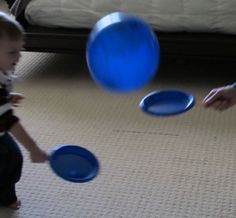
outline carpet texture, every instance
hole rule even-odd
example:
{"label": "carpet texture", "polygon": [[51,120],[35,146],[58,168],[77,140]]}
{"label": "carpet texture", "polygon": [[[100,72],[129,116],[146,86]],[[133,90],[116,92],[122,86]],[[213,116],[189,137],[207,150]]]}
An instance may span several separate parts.
{"label": "carpet texture", "polygon": [[[94,152],[100,161],[101,167],[100,173],[96,179],[88,183],[80,184],[71,183],[58,178],[51,170],[48,164],[34,164],[30,162],[27,152],[22,148],[25,159],[22,179],[17,186],[17,193],[22,202],[22,208],[15,212],[1,207],[0,212],[0,218],[60,218],[66,217],[75,218],[93,217],[118,218],[150,217],[171,218],[198,217],[227,218],[236,217],[236,164],[235,107],[223,113],[203,109],[199,104],[187,113],[177,116],[166,118],[158,118],[146,115],[139,110],[138,103],[144,95],[153,90],[175,88],[188,91],[195,95],[199,102],[208,91],[215,86],[226,81],[219,79],[207,79],[207,68],[192,66],[188,69],[182,64],[174,66],[166,65],[160,71],[153,83],[142,90],[129,95],[120,95],[108,93],[96,85],[88,74],[82,59],[75,56],[24,52],[16,71],[15,91],[23,93],[26,98],[20,107],[16,109],[16,114],[21,117],[22,122],[41,147],[50,153],[51,149],[58,144],[78,144]],[[183,69],[183,76],[173,73],[173,69],[179,73]],[[190,69],[192,74],[185,75]],[[206,74],[199,74],[200,70]]]}
{"label": "carpet texture", "polygon": [[[98,87],[89,76],[83,59],[75,56],[54,54],[30,53],[25,52],[16,70],[17,78],[15,82],[15,91],[23,93],[26,98],[15,112],[20,117],[23,124],[39,145],[49,153],[56,144],[77,144],[85,147],[95,153],[101,163],[101,171],[97,178],[89,183],[77,184],[65,181],[56,176],[51,170],[48,164],[31,164],[26,150],[22,147],[25,159],[22,178],[17,185],[17,193],[22,202],[21,210],[15,211],[0,207],[0,218],[133,218],[236,218],[236,162],[235,107],[223,113],[203,109],[200,105],[201,100],[211,88],[232,82],[235,77],[227,73],[233,69],[226,62],[219,66],[215,63],[205,65],[194,62],[190,64],[169,62],[163,63],[153,83],[141,90],[130,95],[118,95],[109,93]],[[179,89],[191,92],[197,99],[198,105],[187,113],[177,116],[166,118],[158,118],[149,116],[141,112],[138,107],[139,102],[143,96],[154,89]]]}

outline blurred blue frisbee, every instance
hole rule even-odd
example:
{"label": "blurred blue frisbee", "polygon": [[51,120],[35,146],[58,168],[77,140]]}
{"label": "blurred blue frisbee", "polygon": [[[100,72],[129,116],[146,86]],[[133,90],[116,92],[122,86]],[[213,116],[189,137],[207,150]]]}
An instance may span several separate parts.
{"label": "blurred blue frisbee", "polygon": [[54,148],[51,153],[49,159],[50,166],[55,174],[64,179],[71,182],[81,183],[90,181],[96,177],[99,171],[99,163],[95,155],[88,150],[84,148],[77,145],[59,145],[55,147]]}
{"label": "blurred blue frisbee", "polygon": [[145,113],[156,116],[171,116],[180,114],[185,112],[191,109],[195,104],[195,98],[192,94],[185,92],[177,90],[163,90],[161,91],[155,91],[150,93],[143,98],[140,103],[139,106]]}

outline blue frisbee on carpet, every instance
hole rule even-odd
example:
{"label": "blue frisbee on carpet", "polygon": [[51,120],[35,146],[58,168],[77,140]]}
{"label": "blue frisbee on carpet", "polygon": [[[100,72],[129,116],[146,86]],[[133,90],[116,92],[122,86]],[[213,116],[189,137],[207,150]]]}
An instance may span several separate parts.
{"label": "blue frisbee on carpet", "polygon": [[158,69],[160,58],[160,47],[156,36],[151,27],[142,19],[133,15],[121,12],[114,12],[103,17],[95,24],[88,38],[86,50],[86,58],[89,70],[92,77],[97,84],[107,90],[112,92],[125,93],[135,91],[142,88],[150,82],[154,77]]}
{"label": "blue frisbee on carpet", "polygon": [[49,162],[52,169],[55,174],[64,179],[68,181],[79,183],[87,182],[95,178],[97,175],[99,171],[99,163],[95,155],[88,150],[84,148],[77,145],[58,145],[53,149],[49,158]]}
{"label": "blue frisbee on carpet", "polygon": [[151,115],[160,116],[171,116],[180,114],[185,112],[191,109],[195,104],[195,98],[192,94],[185,92],[177,90],[165,90],[161,91],[155,91],[145,96],[141,101],[139,105],[140,108],[146,113]]}

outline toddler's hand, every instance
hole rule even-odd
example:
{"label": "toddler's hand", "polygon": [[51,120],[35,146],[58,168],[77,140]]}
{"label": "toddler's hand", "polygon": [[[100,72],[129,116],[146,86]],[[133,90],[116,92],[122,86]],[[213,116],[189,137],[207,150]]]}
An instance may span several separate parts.
{"label": "toddler's hand", "polygon": [[11,101],[10,99],[11,104],[15,107],[18,107],[20,103],[24,98],[24,96],[22,94],[18,93],[11,93]]}

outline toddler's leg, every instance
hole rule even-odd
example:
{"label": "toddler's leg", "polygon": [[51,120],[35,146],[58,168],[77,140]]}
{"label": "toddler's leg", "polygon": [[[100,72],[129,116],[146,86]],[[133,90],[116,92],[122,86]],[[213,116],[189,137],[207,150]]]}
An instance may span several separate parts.
{"label": "toddler's leg", "polygon": [[15,185],[19,180],[21,176],[22,167],[23,161],[23,157],[19,148],[17,144],[13,138],[8,134],[4,134],[6,135],[0,137],[0,204],[4,206],[9,206],[13,204],[17,203],[16,191],[15,190]]}

